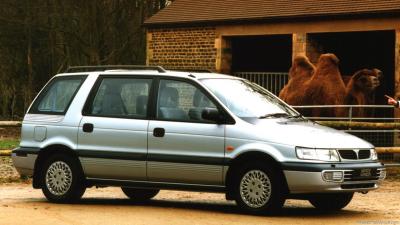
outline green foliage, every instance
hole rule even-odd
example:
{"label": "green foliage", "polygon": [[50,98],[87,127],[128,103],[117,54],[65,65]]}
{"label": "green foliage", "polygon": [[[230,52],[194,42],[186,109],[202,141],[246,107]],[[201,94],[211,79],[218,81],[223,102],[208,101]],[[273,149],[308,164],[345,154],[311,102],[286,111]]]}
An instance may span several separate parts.
{"label": "green foliage", "polygon": [[19,147],[19,142],[21,141],[17,140],[9,140],[5,139],[7,140],[0,140],[0,149],[7,149],[9,150],[17,147],[18,145]]}
{"label": "green foliage", "polygon": [[145,64],[145,53],[146,41],[145,31],[142,25],[143,21],[172,1],[160,0],[87,0],[83,1],[73,0],[67,1],[57,0],[53,1],[45,0],[1,0],[0,5],[0,78],[0,119],[21,118],[34,97],[43,85],[55,74],[64,70],[71,65],[139,64]]}

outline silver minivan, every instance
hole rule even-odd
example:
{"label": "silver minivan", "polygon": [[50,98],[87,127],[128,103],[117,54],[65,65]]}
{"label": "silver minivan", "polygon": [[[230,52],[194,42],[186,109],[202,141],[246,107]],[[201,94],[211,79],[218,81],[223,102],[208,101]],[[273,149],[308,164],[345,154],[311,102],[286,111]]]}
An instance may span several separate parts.
{"label": "silver minivan", "polygon": [[48,201],[60,203],[76,201],[81,198],[86,188],[94,186],[119,186],[128,197],[136,201],[144,201],[156,196],[160,189],[170,189],[226,193],[226,199],[235,201],[241,208],[252,213],[266,213],[275,211],[283,206],[286,198],[309,200],[314,207],[327,210],[339,210],[350,202],[355,192],[364,193],[376,189],[386,174],[383,164],[377,161],[377,154],[373,145],[352,135],[323,126],[306,119],[288,105],[265,89],[244,79],[215,73],[167,71],[160,67],[142,66],[103,66],[99,67],[75,67],[53,77],[37,96],[24,117],[20,147],[12,152],[13,163],[21,175],[33,176],[33,188],[41,188]]}

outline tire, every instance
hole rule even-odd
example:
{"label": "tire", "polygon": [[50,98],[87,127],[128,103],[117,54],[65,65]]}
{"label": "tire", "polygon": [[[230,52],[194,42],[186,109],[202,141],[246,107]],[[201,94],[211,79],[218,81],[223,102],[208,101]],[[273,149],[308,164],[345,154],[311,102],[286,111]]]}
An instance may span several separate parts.
{"label": "tire", "polygon": [[335,211],[340,210],[345,207],[349,204],[353,197],[354,193],[337,193],[333,194],[320,194],[315,196],[308,200],[315,208],[322,210]]}
{"label": "tire", "polygon": [[264,165],[265,163],[256,162],[251,164],[246,164],[236,172],[237,178],[233,184],[234,196],[237,205],[245,211],[252,214],[269,214],[278,212],[282,207],[285,200],[284,195],[282,178],[279,177],[280,172],[276,169],[266,165]]}
{"label": "tire", "polygon": [[85,179],[84,178],[83,172],[79,163],[76,159],[68,155],[64,154],[57,154],[49,157],[49,159],[45,161],[42,172],[40,177],[42,185],[42,191],[46,197],[50,202],[59,203],[67,203],[74,202],[80,199],[86,190],[86,186],[84,184]]}
{"label": "tire", "polygon": [[145,189],[133,188],[121,187],[123,193],[133,201],[138,202],[142,202],[147,201],[154,197],[158,194],[160,190],[158,189]]}

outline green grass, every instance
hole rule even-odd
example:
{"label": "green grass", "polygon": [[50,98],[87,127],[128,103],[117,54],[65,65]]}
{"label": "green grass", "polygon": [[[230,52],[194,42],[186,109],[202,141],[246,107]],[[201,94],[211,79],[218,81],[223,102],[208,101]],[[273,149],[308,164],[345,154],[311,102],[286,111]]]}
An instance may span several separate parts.
{"label": "green grass", "polygon": [[15,140],[0,140],[0,149],[12,149],[18,146],[19,146],[19,142],[21,141],[17,140],[13,139]]}

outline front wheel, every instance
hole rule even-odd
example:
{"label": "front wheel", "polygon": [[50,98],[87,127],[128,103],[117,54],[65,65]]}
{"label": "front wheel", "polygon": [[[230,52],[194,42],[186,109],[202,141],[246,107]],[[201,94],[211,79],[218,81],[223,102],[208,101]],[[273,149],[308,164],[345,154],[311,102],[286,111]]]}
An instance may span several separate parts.
{"label": "front wheel", "polygon": [[62,154],[57,154],[49,157],[49,159],[45,162],[42,173],[41,177],[42,183],[42,191],[48,200],[52,202],[59,203],[73,202],[81,198],[87,188],[84,185],[84,178],[83,173],[78,161],[74,158],[68,155]]}
{"label": "front wheel", "polygon": [[277,211],[283,206],[284,200],[282,180],[279,178],[277,169],[264,165],[264,163],[254,163],[245,165],[237,174],[237,179],[234,185],[234,189],[235,201],[241,208],[250,213],[260,214],[261,213],[271,213]]}
{"label": "front wheel", "polygon": [[158,194],[160,190],[158,189],[148,189],[130,188],[123,187],[121,188],[125,195],[131,199],[132,200],[137,202],[141,202],[149,200],[154,197]]}
{"label": "front wheel", "polygon": [[323,210],[336,211],[341,209],[345,207],[349,204],[353,197],[354,193],[337,193],[333,194],[320,194],[312,197],[309,201],[315,208]]}

